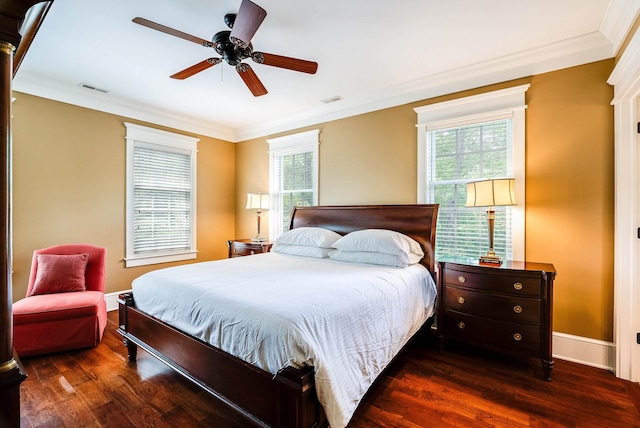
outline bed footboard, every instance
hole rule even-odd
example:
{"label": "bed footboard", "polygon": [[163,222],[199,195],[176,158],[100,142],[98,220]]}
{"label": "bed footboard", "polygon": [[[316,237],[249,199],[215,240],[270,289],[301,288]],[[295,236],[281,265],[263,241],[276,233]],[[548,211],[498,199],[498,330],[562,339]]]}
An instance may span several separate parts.
{"label": "bed footboard", "polygon": [[289,367],[274,376],[206,343],[184,333],[136,308],[132,293],[119,294],[119,326],[117,330],[123,337],[123,343],[127,347],[129,360],[135,363],[137,356],[137,348],[140,347],[244,416],[255,426],[291,428],[301,428],[322,427],[328,425],[322,407],[317,399],[312,367],[301,370]]}

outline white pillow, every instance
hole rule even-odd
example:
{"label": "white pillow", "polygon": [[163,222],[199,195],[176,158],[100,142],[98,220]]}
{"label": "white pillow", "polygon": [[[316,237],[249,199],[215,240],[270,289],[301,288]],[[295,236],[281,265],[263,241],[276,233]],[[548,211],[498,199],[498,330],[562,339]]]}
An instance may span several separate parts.
{"label": "white pillow", "polygon": [[403,257],[389,254],[374,252],[346,251],[340,250],[334,250],[328,254],[331,259],[345,262],[371,264],[398,267],[407,267],[408,265]]}
{"label": "white pillow", "polygon": [[293,245],[274,243],[271,249],[272,252],[275,252],[290,255],[317,258],[325,258],[329,257],[329,253],[336,250],[329,248],[325,248],[306,246],[297,245]]}
{"label": "white pillow", "polygon": [[340,239],[342,235],[327,229],[316,227],[298,227],[284,233],[274,240],[274,244],[282,244],[304,246],[326,248],[332,247],[333,243]]}
{"label": "white pillow", "polygon": [[334,243],[333,247],[339,250],[348,251],[370,252],[394,255],[400,257],[402,261],[405,265],[418,263],[425,255],[418,243],[413,239],[401,233],[394,231],[382,229],[366,229],[352,232],[347,234]]}

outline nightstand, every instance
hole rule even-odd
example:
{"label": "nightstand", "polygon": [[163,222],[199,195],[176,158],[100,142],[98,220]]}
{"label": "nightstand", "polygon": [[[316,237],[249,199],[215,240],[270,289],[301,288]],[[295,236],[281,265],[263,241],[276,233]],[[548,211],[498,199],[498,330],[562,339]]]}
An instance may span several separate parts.
{"label": "nightstand", "polygon": [[239,239],[235,240],[228,240],[228,258],[244,256],[268,252],[271,250],[272,244],[273,243],[265,241],[263,242],[254,242],[249,239]]}
{"label": "nightstand", "polygon": [[437,332],[441,349],[447,339],[483,347],[498,353],[515,354],[539,358],[542,364],[544,380],[550,380],[554,363],[552,357],[552,311],[553,283],[556,273],[553,264],[510,261],[505,261],[500,265],[487,265],[472,261],[462,261],[438,261],[438,299]]}

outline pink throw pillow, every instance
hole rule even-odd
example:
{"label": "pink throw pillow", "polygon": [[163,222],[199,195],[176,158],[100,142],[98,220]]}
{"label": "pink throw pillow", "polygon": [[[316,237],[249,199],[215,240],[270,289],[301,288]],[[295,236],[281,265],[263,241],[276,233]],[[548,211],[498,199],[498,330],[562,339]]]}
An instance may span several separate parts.
{"label": "pink throw pillow", "polygon": [[37,254],[37,271],[34,285],[30,296],[37,295],[66,292],[85,291],[85,273],[89,255],[87,254],[61,255],[45,254]]}

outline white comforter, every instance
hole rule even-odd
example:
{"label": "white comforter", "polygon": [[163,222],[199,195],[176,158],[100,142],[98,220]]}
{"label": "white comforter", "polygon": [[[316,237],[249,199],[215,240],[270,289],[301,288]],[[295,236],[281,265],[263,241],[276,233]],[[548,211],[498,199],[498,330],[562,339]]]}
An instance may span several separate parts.
{"label": "white comforter", "polygon": [[306,258],[275,253],[265,254],[192,264],[152,271],[133,281],[133,295],[138,308],[186,332],[258,367],[274,374],[288,366],[301,367],[314,366],[317,395],[333,428],[345,427],[368,388],[390,361],[433,312],[436,290],[435,285],[427,269],[420,265],[398,268],[340,262],[329,259]]}

